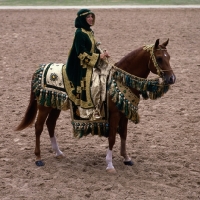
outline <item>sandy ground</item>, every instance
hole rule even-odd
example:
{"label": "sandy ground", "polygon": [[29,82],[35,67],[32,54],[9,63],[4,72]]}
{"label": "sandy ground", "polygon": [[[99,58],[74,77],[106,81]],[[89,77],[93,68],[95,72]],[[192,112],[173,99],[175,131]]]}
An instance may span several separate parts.
{"label": "sandy ground", "polygon": [[149,100],[140,102],[139,111],[141,118],[140,124],[136,125],[130,122],[128,128],[127,149],[135,164],[133,167],[125,166],[119,152],[120,146],[120,140],[118,136],[114,150],[113,163],[117,171],[117,175],[110,175],[105,171],[106,166],[105,157],[108,144],[106,138],[88,136],[81,139],[73,138],[71,121],[69,112],[62,112],[57,124],[56,130],[58,143],[66,158],[57,161],[52,151],[46,127],[41,138],[41,145],[42,157],[45,163],[45,167],[37,167],[34,163],[34,146],[35,140],[33,127],[17,132],[12,131],[20,121],[28,104],[30,89],[31,77],[37,66],[42,63],[55,62],[66,62],[68,52],[72,43],[74,32],[74,21],[77,10],[0,10],[0,137],[0,200],[12,199],[66,199],[81,200],[85,199],[112,200],[130,200],[134,199],[141,200],[183,200],[190,199],[195,200],[200,199],[200,136],[199,132],[200,122],[200,96],[199,92],[200,78],[200,22],[200,9],[195,9],[112,9],[108,10],[94,10],[96,14],[96,24],[94,29],[97,40],[102,42],[102,47],[109,51],[115,62],[131,51],[145,44],[152,44],[159,37],[163,43],[169,37],[168,51],[171,56],[171,64],[177,77],[177,82],[167,94],[161,99],[154,101]]}

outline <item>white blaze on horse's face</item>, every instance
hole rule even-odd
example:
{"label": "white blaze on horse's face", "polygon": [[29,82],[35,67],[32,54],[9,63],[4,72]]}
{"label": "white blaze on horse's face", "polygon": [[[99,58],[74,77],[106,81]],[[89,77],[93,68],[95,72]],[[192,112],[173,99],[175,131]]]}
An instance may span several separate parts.
{"label": "white blaze on horse's face", "polygon": [[166,49],[162,49],[161,47],[161,52],[163,52],[163,57],[162,62],[160,62],[158,61],[159,59],[157,60],[158,62],[158,65],[161,65],[159,66],[161,69],[162,73],[162,77],[165,83],[168,84],[174,84],[176,79],[175,74],[174,76],[173,70],[172,70],[169,62],[170,60],[170,56],[167,51]]}

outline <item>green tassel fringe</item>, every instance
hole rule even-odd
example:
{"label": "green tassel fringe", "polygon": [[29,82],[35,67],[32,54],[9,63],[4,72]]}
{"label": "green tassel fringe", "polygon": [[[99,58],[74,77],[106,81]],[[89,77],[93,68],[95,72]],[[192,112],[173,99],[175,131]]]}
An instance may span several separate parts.
{"label": "green tassel fringe", "polygon": [[115,71],[113,74],[111,81],[112,83],[112,80],[117,80],[123,83],[124,85],[137,90],[140,91],[142,96],[145,100],[149,98],[153,100],[154,100],[161,97],[166,93],[167,93],[170,87],[169,85],[165,85],[164,82],[160,83],[159,78],[155,79],[146,79],[142,78],[129,74],[126,72],[116,67],[115,66]]}
{"label": "green tassel fringe", "polygon": [[134,106],[130,101],[125,98],[125,97],[120,91],[117,86],[117,84],[114,79],[113,79],[109,87],[109,93],[112,99],[112,100],[115,104],[119,111],[120,111],[125,114],[125,116],[136,124],[139,123],[139,116],[137,110],[138,112],[138,106]]}
{"label": "green tassel fringe", "polygon": [[100,122],[72,122],[73,129],[74,135],[74,137],[76,137],[80,138],[84,136],[86,136],[90,134],[95,135],[107,137],[109,136],[109,125],[108,123]]}

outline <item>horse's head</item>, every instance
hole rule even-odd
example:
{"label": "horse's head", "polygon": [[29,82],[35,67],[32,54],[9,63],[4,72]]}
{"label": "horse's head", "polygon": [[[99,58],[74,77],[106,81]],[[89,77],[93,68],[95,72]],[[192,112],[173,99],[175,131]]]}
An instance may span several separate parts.
{"label": "horse's head", "polygon": [[152,73],[157,74],[161,77],[166,84],[174,84],[176,79],[176,78],[170,65],[170,56],[167,51],[166,46],[168,45],[169,39],[165,42],[163,44],[159,44],[159,39],[157,39],[154,45],[146,46],[145,45],[144,49],[150,52],[150,58],[149,60],[148,67]]}

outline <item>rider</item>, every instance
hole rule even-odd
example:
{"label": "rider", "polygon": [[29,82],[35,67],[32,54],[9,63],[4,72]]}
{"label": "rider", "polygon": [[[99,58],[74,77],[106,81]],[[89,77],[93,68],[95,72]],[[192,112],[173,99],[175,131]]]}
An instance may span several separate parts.
{"label": "rider", "polygon": [[87,9],[82,9],[77,12],[77,17],[75,20],[75,26],[76,28],[74,40],[70,51],[68,57],[66,70],[67,78],[67,85],[66,90],[68,94],[70,100],[78,107],[81,118],[89,118],[92,113],[96,112],[96,118],[100,118],[99,107],[93,98],[91,92],[91,88],[92,84],[91,80],[93,71],[97,66],[99,61],[108,57],[110,57],[106,51],[103,52],[98,49],[94,37],[94,33],[91,28],[95,22],[95,14],[91,10]]}

